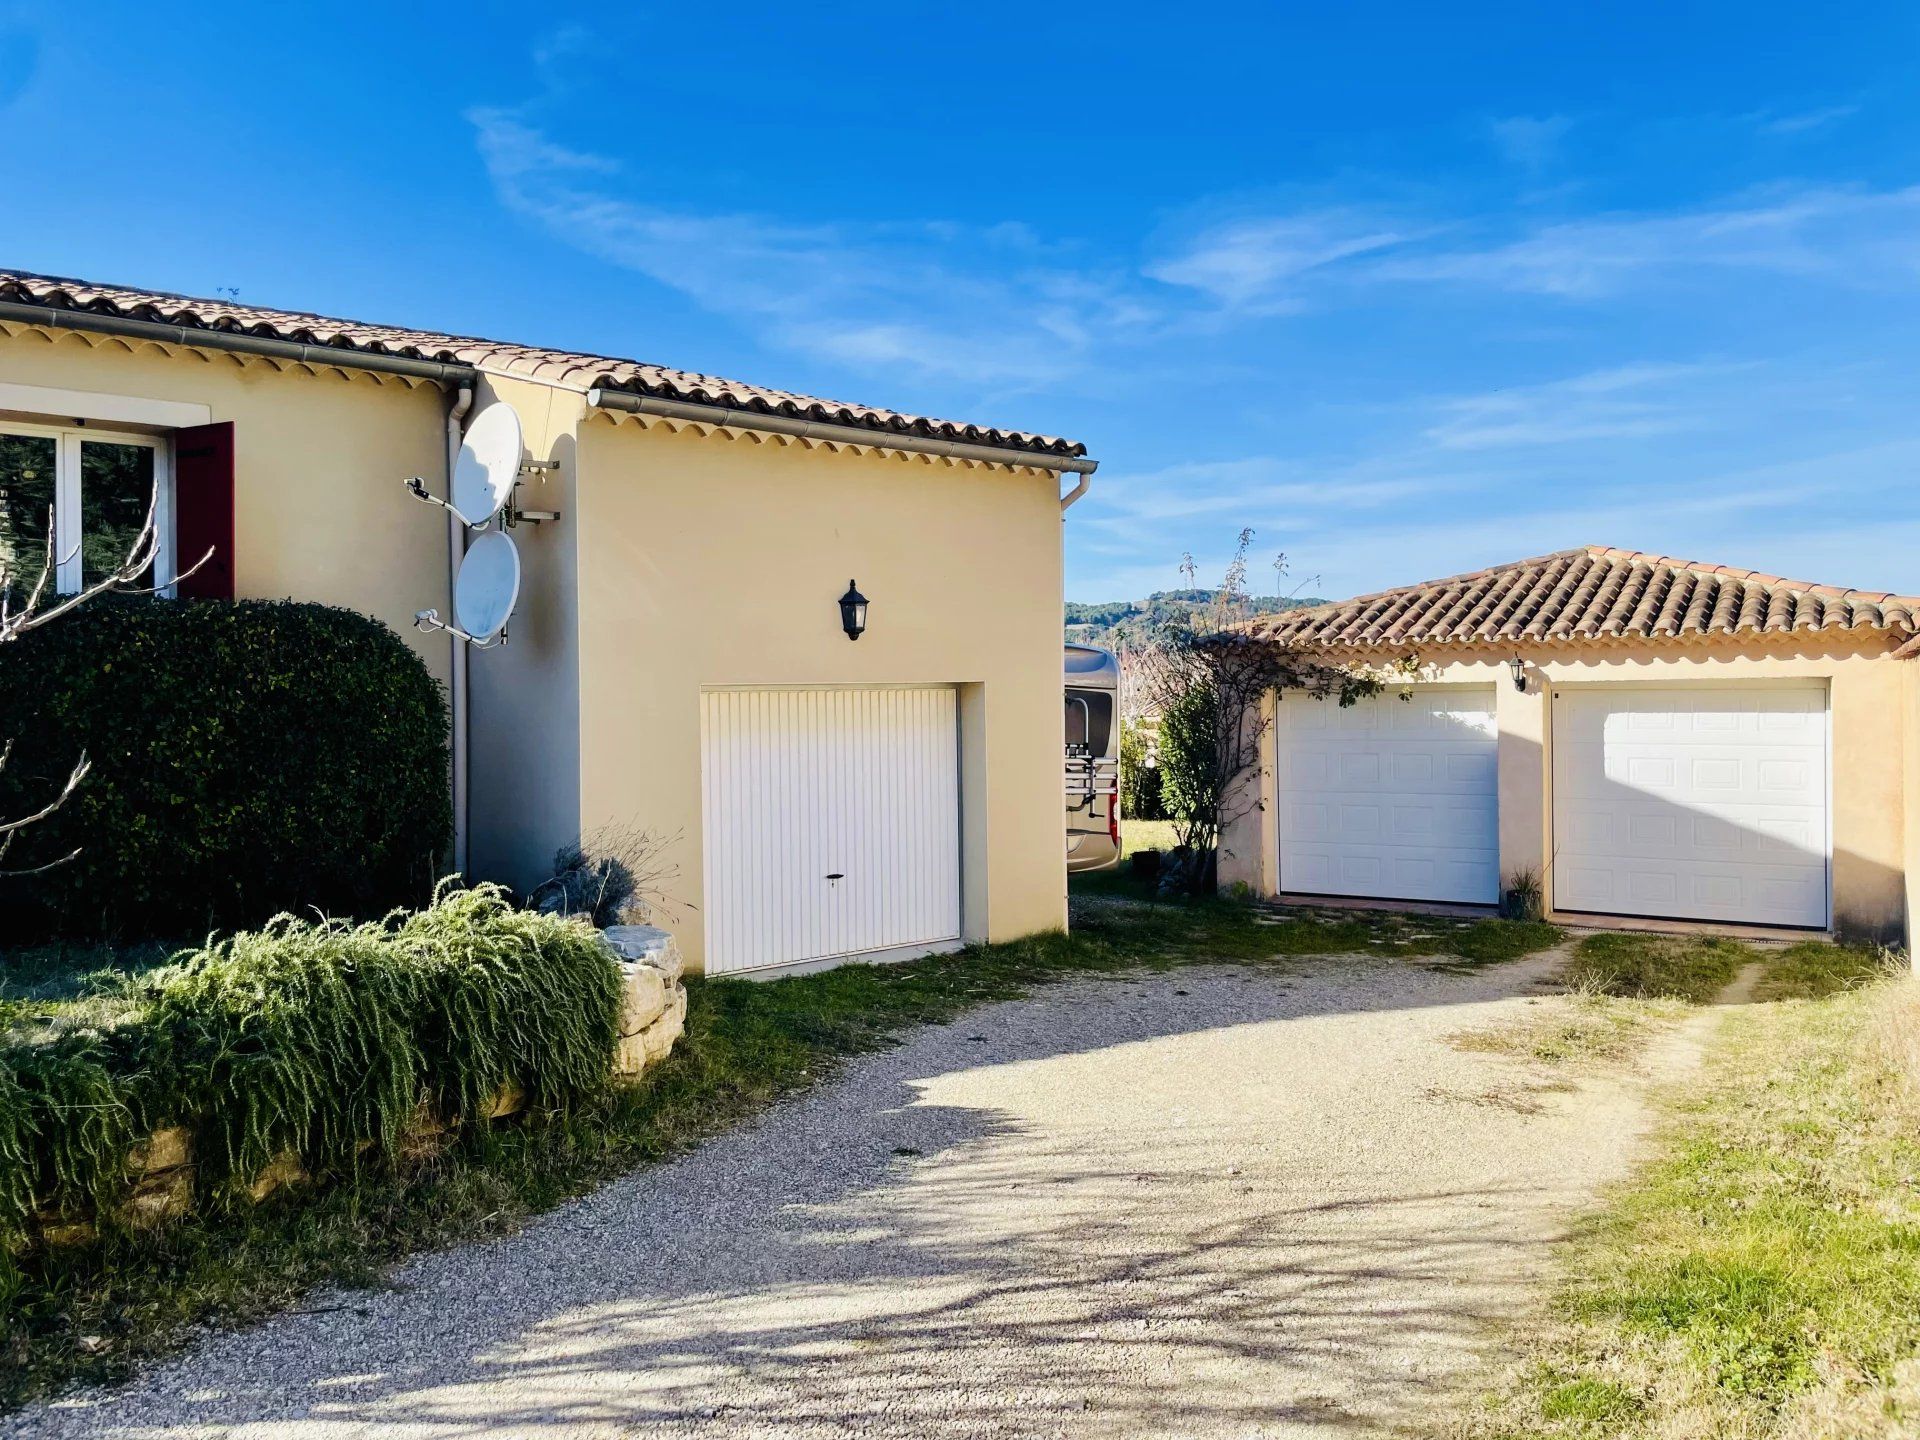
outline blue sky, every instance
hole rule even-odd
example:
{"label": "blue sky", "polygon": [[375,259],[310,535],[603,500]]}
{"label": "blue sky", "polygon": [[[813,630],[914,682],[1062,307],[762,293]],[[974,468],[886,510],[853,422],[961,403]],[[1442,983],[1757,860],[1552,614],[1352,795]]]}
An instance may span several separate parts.
{"label": "blue sky", "polygon": [[1182,551],[1216,576],[1241,525],[1255,527],[1256,585],[1278,551],[1291,557],[1284,588],[1343,595],[1587,542],[1643,548],[1861,587],[1920,591],[1920,13],[1908,5],[1707,4],[1106,6],[886,5],[564,8],[473,4],[451,25],[444,7],[22,5],[0,0],[0,264],[198,293],[235,286],[244,300],[617,354],[911,411],[1064,433],[1087,441],[1103,468],[1067,525],[1068,595],[1106,600],[1176,584]]}

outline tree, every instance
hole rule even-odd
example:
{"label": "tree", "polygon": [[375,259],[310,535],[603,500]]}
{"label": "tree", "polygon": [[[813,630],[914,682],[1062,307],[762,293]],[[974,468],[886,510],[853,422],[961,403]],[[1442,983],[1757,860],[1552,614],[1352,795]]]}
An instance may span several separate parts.
{"label": "tree", "polygon": [[[1247,783],[1257,766],[1264,735],[1272,722],[1263,705],[1269,693],[1294,689],[1346,706],[1383,688],[1383,679],[1360,668],[1334,664],[1285,642],[1246,628],[1251,615],[1246,598],[1247,555],[1255,532],[1243,528],[1221,586],[1206,604],[1194,608],[1183,622],[1166,627],[1154,645],[1132,654],[1142,703],[1159,714],[1162,799],[1185,862],[1174,869],[1175,882],[1196,893],[1212,888],[1218,840],[1223,827],[1261,805],[1257,786]],[[1191,585],[1195,564],[1188,555],[1181,566]],[[1284,572],[1284,555],[1275,564]]]}
{"label": "tree", "polygon": [[[135,592],[145,588],[138,583],[151,573],[159,552],[155,520],[158,498],[157,486],[150,498],[143,524],[120,563],[94,582],[64,596],[49,592],[57,568],[55,527],[50,513],[42,562],[32,587],[20,593],[21,574],[11,553],[0,553],[0,648],[108,591]],[[26,815],[0,821],[0,863],[4,861],[16,838],[25,830],[53,815],[74,793],[87,776],[91,762],[82,751],[64,783],[44,805]],[[11,871],[0,867],[0,877],[36,875],[66,863],[79,854],[77,850],[29,870]],[[0,745],[0,772],[4,772],[14,753],[13,736]],[[186,575],[206,561],[204,556]]]}

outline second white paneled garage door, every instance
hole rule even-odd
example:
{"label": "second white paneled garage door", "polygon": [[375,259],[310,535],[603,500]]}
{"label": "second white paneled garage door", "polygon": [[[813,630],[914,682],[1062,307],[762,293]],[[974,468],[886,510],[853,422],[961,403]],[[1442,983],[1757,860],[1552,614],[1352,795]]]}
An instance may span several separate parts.
{"label": "second white paneled garage door", "polygon": [[1492,686],[1422,686],[1405,699],[1395,690],[1346,707],[1295,693],[1275,707],[1280,888],[1284,892],[1492,905],[1499,897],[1494,692]]}
{"label": "second white paneled garage door", "polygon": [[1554,693],[1552,727],[1554,790],[1554,902],[1560,910],[1823,929],[1828,919],[1828,724],[1824,687],[1728,687],[1567,688]]}
{"label": "second white paneled garage door", "polygon": [[703,761],[706,966],[708,973],[729,973],[910,947],[932,949],[960,937],[957,703],[952,687],[724,690],[703,694]]}

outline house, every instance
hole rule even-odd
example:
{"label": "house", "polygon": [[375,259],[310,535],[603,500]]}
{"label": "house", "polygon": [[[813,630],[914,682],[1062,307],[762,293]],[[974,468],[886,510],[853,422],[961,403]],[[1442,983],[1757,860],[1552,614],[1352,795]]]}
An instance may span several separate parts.
{"label": "house", "polygon": [[[1047,436],[900,414],[625,361],[0,270],[0,468],[0,484],[58,504],[60,532],[105,545],[138,526],[151,480],[160,483],[161,585],[210,548],[214,559],[177,588],[196,596],[289,597],[356,608],[403,632],[453,697],[458,869],[526,889],[547,874],[557,847],[612,827],[667,836],[673,927],[690,963],[712,972],[774,972],[847,958],[906,955],[1063,926],[1066,912],[1060,793],[1062,516],[1096,466],[1080,444]],[[497,404],[516,412],[527,453],[518,507],[559,517],[512,528],[522,573],[506,645],[481,650],[413,627],[417,611],[450,612],[450,580],[470,531],[406,494],[408,476],[446,496],[464,424]],[[844,629],[840,601],[852,578],[869,603],[864,633]],[[82,582],[82,557],[62,568],[66,589]]]}
{"label": "house", "polygon": [[1912,916],[1920,815],[1919,599],[1843,589],[1632,551],[1590,546],[1253,621],[1255,633],[1332,664],[1382,668],[1408,663],[1411,678],[1347,709],[1292,692],[1268,700],[1252,795],[1222,840],[1221,879],[1265,893],[1494,905],[1519,876],[1538,880],[1549,917],[1596,924],[1748,926],[1784,934],[1833,932],[1897,941]]}

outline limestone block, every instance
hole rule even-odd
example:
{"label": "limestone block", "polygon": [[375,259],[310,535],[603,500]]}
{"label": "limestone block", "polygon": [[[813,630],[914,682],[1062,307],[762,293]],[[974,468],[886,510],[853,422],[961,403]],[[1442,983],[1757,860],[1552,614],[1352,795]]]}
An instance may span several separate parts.
{"label": "limestone block", "polygon": [[46,1217],[39,1220],[38,1231],[41,1241],[51,1247],[66,1247],[91,1243],[97,1236],[97,1228],[90,1220]]}
{"label": "limestone block", "polygon": [[173,1126],[156,1131],[146,1140],[136,1144],[129,1150],[128,1169],[136,1175],[173,1170],[187,1164],[190,1158],[190,1133],[183,1126]]}
{"label": "limestone block", "polygon": [[135,1187],[121,1207],[121,1219],[131,1230],[154,1230],[188,1212],[193,1206],[192,1169],[183,1165],[170,1170],[151,1173]]}
{"label": "limestone block", "polygon": [[522,1111],[526,1105],[526,1095],[524,1089],[515,1082],[509,1080],[500,1087],[489,1104],[486,1118],[493,1120],[509,1117]]}
{"label": "limestone block", "polygon": [[683,963],[672,936],[664,930],[648,925],[620,925],[607,928],[602,934],[609,947],[622,960],[648,963],[672,980],[682,978]]}
{"label": "limestone block", "polygon": [[644,962],[623,962],[623,1000],[620,1030],[623,1035],[638,1033],[666,1011],[669,1001],[669,979],[663,972]]}
{"label": "limestone block", "polygon": [[249,1194],[254,1203],[259,1203],[281,1187],[299,1183],[309,1178],[298,1156],[290,1149],[282,1151],[271,1160],[249,1188]]}
{"label": "limestone block", "polygon": [[676,988],[667,1010],[641,1033],[648,1065],[664,1059],[683,1031],[687,1004],[687,995],[684,989]]}
{"label": "limestone block", "polygon": [[638,1075],[648,1064],[645,1036],[644,1032],[631,1035],[622,1035],[617,1041],[613,1064],[613,1073],[618,1077],[632,1077]]}

